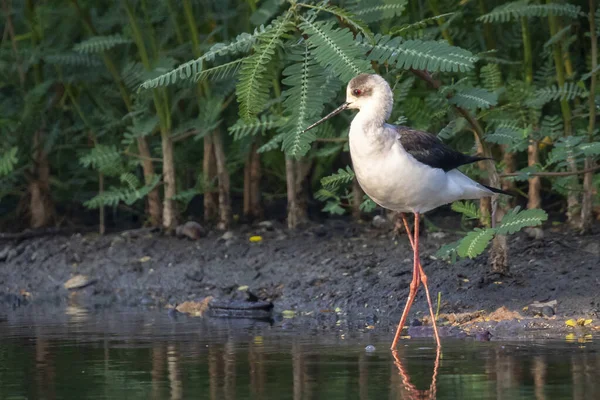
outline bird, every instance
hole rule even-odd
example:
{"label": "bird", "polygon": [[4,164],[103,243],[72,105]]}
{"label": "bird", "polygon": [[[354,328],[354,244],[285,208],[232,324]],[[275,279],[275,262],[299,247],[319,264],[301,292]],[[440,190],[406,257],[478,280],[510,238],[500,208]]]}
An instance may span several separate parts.
{"label": "bird", "polygon": [[[351,123],[349,133],[349,150],[356,179],[363,190],[376,204],[386,209],[400,213],[413,251],[413,271],[408,298],[391,347],[395,349],[420,284],[424,285],[437,346],[441,346],[428,286],[428,278],[421,265],[419,254],[419,223],[421,215],[436,208],[460,200],[477,199],[510,193],[476,182],[458,170],[460,166],[488,159],[484,157],[468,155],[457,151],[446,145],[433,134],[404,126],[387,123],[393,108],[393,93],[387,81],[381,75],[364,73],[356,76],[349,81],[346,90],[346,101],[330,113],[304,130],[309,130],[347,109],[358,110]],[[414,234],[410,231],[406,213],[414,214]]]}

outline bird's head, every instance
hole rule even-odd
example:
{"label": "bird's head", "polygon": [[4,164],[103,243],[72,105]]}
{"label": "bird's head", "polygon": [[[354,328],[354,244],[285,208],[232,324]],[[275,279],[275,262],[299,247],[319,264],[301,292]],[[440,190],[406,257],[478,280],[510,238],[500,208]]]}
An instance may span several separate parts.
{"label": "bird's head", "polygon": [[375,74],[360,74],[354,78],[348,83],[346,91],[346,102],[344,103],[329,114],[304,130],[304,133],[341,112],[347,109],[370,110],[384,121],[388,119],[392,111],[393,95],[391,88],[385,79],[379,75]]}

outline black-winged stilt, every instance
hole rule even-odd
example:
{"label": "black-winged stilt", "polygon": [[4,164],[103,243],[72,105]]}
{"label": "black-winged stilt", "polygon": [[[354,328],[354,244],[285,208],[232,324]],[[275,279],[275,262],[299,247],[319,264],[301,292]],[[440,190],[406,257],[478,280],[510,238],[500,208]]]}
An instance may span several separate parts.
{"label": "black-winged stilt", "polygon": [[[392,344],[392,350],[396,346],[420,283],[424,284],[436,341],[439,348],[440,342],[426,276],[421,265],[419,255],[419,220],[421,214],[445,204],[464,199],[478,199],[506,192],[477,183],[455,168],[459,166],[486,159],[482,157],[466,155],[456,151],[443,144],[437,137],[429,133],[386,123],[391,114],[393,103],[393,93],[388,83],[381,76],[374,74],[361,74],[352,79],[347,85],[346,102],[325,117],[308,127],[305,132],[346,109],[359,109],[351,124],[349,136],[350,153],[355,174],[361,187],[370,198],[382,207],[401,213],[414,254],[413,275],[408,298]],[[414,214],[414,234],[412,237],[405,215],[406,211]]]}

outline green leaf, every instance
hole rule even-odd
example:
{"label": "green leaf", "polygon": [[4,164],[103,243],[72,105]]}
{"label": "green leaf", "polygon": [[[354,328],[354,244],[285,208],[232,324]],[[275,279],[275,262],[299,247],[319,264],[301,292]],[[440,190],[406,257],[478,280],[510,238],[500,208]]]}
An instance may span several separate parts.
{"label": "green leaf", "polygon": [[339,88],[339,80],[328,75],[324,68],[317,63],[306,45],[302,45],[290,50],[289,58],[296,62],[287,67],[283,72],[284,78],[282,82],[289,87],[283,93],[284,100],[283,104],[288,122],[282,127],[281,131],[284,135],[282,148],[289,156],[300,157],[307,153],[312,143],[316,138],[316,130],[304,132],[304,129],[322,113],[325,104],[330,102]]}
{"label": "green leaf", "polygon": [[467,236],[460,240],[457,252],[460,257],[465,257],[474,258],[483,253],[495,234],[495,230],[491,228],[481,229],[476,227],[475,230],[467,234]]}
{"label": "green leaf", "polygon": [[539,108],[551,101],[562,100],[572,100],[578,97],[584,98],[588,96],[586,89],[573,82],[567,82],[564,86],[560,87],[555,85],[537,90],[526,102],[527,106]]}
{"label": "green leaf", "polygon": [[248,121],[240,119],[233,125],[228,128],[229,133],[234,136],[234,140],[239,140],[244,137],[249,136],[262,135],[269,130],[279,127],[284,120],[282,118],[272,115],[262,115],[258,118]]}
{"label": "green leaf", "polygon": [[470,219],[478,219],[482,216],[477,206],[474,202],[461,201],[457,201],[451,204],[451,208],[453,211],[458,212]]}
{"label": "green leaf", "polygon": [[363,21],[359,19],[351,12],[333,5],[319,4],[314,6],[306,4],[299,4],[302,6],[317,10],[324,11],[332,14],[336,16],[340,19],[342,23],[348,25],[356,31],[360,32],[366,37],[370,40],[373,40],[373,35],[371,31],[367,25]]}
{"label": "green leaf", "polygon": [[449,100],[450,103],[465,109],[475,109],[479,108],[483,109],[487,109],[497,104],[498,98],[498,93],[490,92],[482,88],[474,88],[469,88],[461,89],[452,96]]}
{"label": "green leaf", "polygon": [[493,143],[504,145],[512,145],[519,141],[523,139],[523,135],[522,131],[511,127],[500,126],[493,133],[485,134],[484,138],[486,142]]}
{"label": "green leaf", "polygon": [[321,179],[321,184],[326,188],[330,190],[334,190],[338,188],[338,187],[342,185],[347,184],[353,181],[355,175],[351,168],[348,165],[345,170],[340,168],[337,173],[328,176]]}
{"label": "green leaf", "polygon": [[457,254],[457,250],[462,240],[457,240],[457,241],[446,244],[440,247],[433,257],[440,259],[452,262],[452,263],[456,261]]}
{"label": "green leaf", "polygon": [[363,202],[359,205],[359,209],[363,211],[364,212],[369,213],[375,210],[377,206],[377,205],[368,195],[364,195],[363,198]]}
{"label": "green leaf", "polygon": [[303,23],[299,26],[303,32],[308,35],[308,43],[311,51],[317,62],[326,68],[330,67],[334,74],[345,82],[349,81],[356,76],[364,72],[372,71],[371,65],[369,61],[365,60],[362,52],[359,48],[353,45],[354,41],[354,37],[351,31],[346,28],[333,28],[334,21],[324,22],[315,22],[300,16]]}
{"label": "green leaf", "polygon": [[585,143],[580,145],[579,148],[586,156],[595,156],[600,155],[600,142],[593,142],[589,143]]}
{"label": "green leaf", "polygon": [[87,39],[77,44],[73,48],[73,50],[80,53],[100,53],[111,49],[119,45],[132,43],[131,39],[118,34],[113,35],[105,36],[95,36]]}
{"label": "green leaf", "polygon": [[495,8],[489,13],[479,17],[478,20],[488,23],[508,22],[523,17],[546,17],[550,15],[559,16],[564,16],[572,18],[578,18],[581,14],[580,7],[570,4],[551,3],[549,4],[529,4],[528,0],[508,2]]}
{"label": "green leaf", "polygon": [[292,29],[293,25],[290,20],[291,14],[289,12],[273,22],[273,29],[269,30],[264,34],[260,36],[257,44],[255,45],[254,54],[244,60],[240,69],[238,84],[236,88],[236,94],[239,104],[239,114],[241,119],[250,120],[263,110],[266,102],[268,101],[270,88],[272,84],[268,65],[275,55],[277,47],[281,46],[286,33]]}
{"label": "green leaf", "polygon": [[389,19],[402,14],[407,4],[407,0],[362,0],[352,10],[355,15],[368,23],[379,21],[383,19]]}
{"label": "green leaf", "polygon": [[197,74],[195,79],[197,83],[198,82],[209,80],[214,82],[226,79],[235,76],[239,70],[242,64],[246,59],[245,57],[233,61],[210,68],[204,70]]}
{"label": "green leaf", "polygon": [[18,149],[17,147],[13,147],[0,155],[0,177],[6,176],[12,172],[14,168],[18,161],[17,155]]}
{"label": "green leaf", "polygon": [[412,40],[404,41],[399,37],[395,37],[376,35],[375,40],[375,44],[373,45],[359,36],[356,41],[357,46],[369,53],[367,58],[382,63],[396,63],[397,67],[408,70],[412,68],[420,70],[448,72],[464,72],[472,69],[477,58],[469,51],[458,47],[452,46],[445,42],[434,41]]}
{"label": "green leaf", "polygon": [[509,211],[503,218],[500,225],[496,229],[498,234],[503,235],[512,234],[520,230],[525,227],[536,226],[540,225],[547,220],[548,216],[544,210],[538,209],[531,209],[520,211],[520,207],[516,207]]}

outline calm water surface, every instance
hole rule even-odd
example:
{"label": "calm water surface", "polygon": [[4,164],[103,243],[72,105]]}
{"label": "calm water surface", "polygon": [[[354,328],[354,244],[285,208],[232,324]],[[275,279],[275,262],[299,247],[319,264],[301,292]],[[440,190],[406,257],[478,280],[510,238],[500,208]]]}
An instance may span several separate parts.
{"label": "calm water surface", "polygon": [[[424,399],[600,399],[600,360],[598,344],[562,341],[540,342],[479,342],[468,340],[444,340],[442,353],[437,355],[431,340],[404,340],[398,354],[393,354],[388,350],[390,334],[378,336],[376,332],[350,334],[294,331],[258,322],[207,319],[171,318],[164,312],[132,313],[90,313],[78,308],[70,308],[63,314],[26,314],[18,311],[0,315],[0,399],[86,399],[95,398],[130,399]],[[376,351],[369,353],[365,351],[366,345],[375,345]]]}

